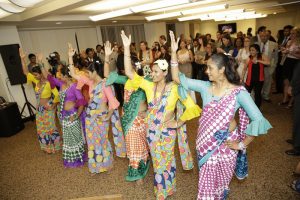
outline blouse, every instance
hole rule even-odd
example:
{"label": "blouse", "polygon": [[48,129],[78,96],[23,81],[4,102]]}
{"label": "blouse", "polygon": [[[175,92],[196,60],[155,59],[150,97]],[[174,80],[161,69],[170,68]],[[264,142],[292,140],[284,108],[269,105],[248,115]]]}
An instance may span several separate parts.
{"label": "blouse", "polygon": [[[52,93],[54,96],[53,102],[55,103],[59,102],[59,94],[57,88],[54,88],[52,89],[49,82],[47,81],[45,84],[44,88],[40,96],[42,98],[50,98]],[[35,83],[35,89],[34,87],[35,92],[37,92],[41,89],[38,86],[38,84],[40,81],[34,77],[35,76],[31,73],[28,73],[27,76],[27,83]]]}
{"label": "blouse", "polygon": [[[180,120],[185,121],[192,119],[200,115],[201,110],[199,106],[194,103],[190,96],[189,97],[188,95],[186,99],[181,98],[181,97],[178,92],[178,85],[176,84],[172,84],[170,94],[167,98],[166,112],[167,111],[174,111],[177,101],[180,100],[186,108],[183,114],[180,118]],[[131,82],[132,85],[129,87],[133,87],[136,89],[140,88],[144,90],[147,98],[148,103],[153,101],[155,97],[154,96],[155,83],[144,78],[135,73],[133,78]],[[155,95],[159,96],[162,94],[158,93]]]}
{"label": "blouse", "polygon": [[[235,107],[235,111],[239,108],[243,108],[249,117],[250,119],[250,123],[249,123],[245,132],[247,135],[256,136],[266,133],[268,129],[272,128],[272,127],[268,120],[265,119],[248,92],[244,90],[242,90],[237,94],[237,98]],[[221,98],[222,97],[213,96],[211,92],[210,91],[212,84],[210,81],[204,81],[186,78],[183,74],[180,74],[180,78],[181,84],[185,87],[190,90],[192,90],[200,93],[203,101],[203,107],[207,104],[214,100],[220,100]]]}

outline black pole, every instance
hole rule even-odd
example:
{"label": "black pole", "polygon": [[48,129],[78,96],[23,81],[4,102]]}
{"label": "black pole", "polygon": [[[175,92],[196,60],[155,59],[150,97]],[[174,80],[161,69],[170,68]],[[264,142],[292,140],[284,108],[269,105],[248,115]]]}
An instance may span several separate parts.
{"label": "black pole", "polygon": [[35,115],[33,110],[36,110],[34,106],[28,101],[24,86],[23,85],[22,83],[21,85],[22,91],[25,99],[25,103],[24,104],[21,112],[21,116],[23,116],[23,112],[25,111],[26,105],[29,112],[29,117],[24,117],[23,120],[25,121],[32,120],[33,122]]}
{"label": "black pole", "polygon": [[80,50],[78,42],[77,34],[75,32],[75,38],[78,52],[78,54],[80,54]]}

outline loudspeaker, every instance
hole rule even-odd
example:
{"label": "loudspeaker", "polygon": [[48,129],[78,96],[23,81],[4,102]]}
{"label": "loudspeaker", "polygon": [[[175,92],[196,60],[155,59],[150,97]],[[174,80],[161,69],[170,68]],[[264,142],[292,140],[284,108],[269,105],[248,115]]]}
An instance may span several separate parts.
{"label": "loudspeaker", "polygon": [[26,83],[26,78],[24,74],[23,73],[22,68],[21,59],[19,55],[19,44],[12,44],[10,45],[4,45],[0,46],[0,53],[2,57],[11,85],[14,85]]}
{"label": "loudspeaker", "polygon": [[24,129],[24,124],[22,120],[20,112],[18,108],[17,103],[13,102],[14,103],[5,103],[5,105],[1,106],[0,107],[0,137],[6,137],[11,136],[17,133],[23,129]]}

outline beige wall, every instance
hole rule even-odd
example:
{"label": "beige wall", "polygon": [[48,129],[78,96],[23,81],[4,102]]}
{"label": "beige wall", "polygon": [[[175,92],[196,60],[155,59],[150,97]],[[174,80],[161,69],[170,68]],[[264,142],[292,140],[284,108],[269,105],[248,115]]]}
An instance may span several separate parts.
{"label": "beige wall", "polygon": [[[5,97],[7,101],[13,101],[18,103],[19,109],[21,109],[25,102],[25,100],[20,85],[15,85],[11,86],[9,82],[8,84],[8,88],[6,86],[6,81],[8,77],[3,61],[1,55],[0,57],[0,88],[0,95]],[[16,26],[0,26],[0,45],[17,44],[21,44],[18,32]],[[24,84],[25,90],[29,101],[34,105],[36,105],[35,95],[33,90],[32,85],[30,85]],[[25,113],[28,117],[28,112],[26,108],[24,115]],[[9,93],[8,89],[10,90],[12,95],[12,98],[9,94]],[[22,70],[21,66],[20,65],[20,70]]]}
{"label": "beige wall", "polygon": [[151,47],[154,41],[159,41],[160,34],[161,35],[166,35],[166,23],[164,22],[149,22],[151,23],[146,23],[144,24],[145,38],[148,43],[148,47]]}
{"label": "beige wall", "polygon": [[276,38],[277,31],[281,29],[286,25],[291,25],[300,27],[300,12],[298,11],[294,11],[296,12],[285,13],[281,13],[274,15],[272,14],[265,18],[261,18],[257,19],[257,28],[263,25],[267,27],[267,29],[271,30],[273,36]]}

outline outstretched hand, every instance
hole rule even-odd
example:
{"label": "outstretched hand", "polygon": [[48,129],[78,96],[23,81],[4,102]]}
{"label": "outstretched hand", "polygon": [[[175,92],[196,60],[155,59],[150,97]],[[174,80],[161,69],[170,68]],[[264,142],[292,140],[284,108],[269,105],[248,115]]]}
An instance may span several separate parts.
{"label": "outstretched hand", "polygon": [[178,48],[178,44],[180,39],[178,36],[177,40],[175,40],[175,36],[173,32],[173,31],[170,30],[169,33],[171,40],[171,48],[172,52],[176,52]]}
{"label": "outstretched hand", "polygon": [[22,48],[19,48],[19,54],[21,58],[21,59],[25,59],[26,56]]}
{"label": "outstretched hand", "polygon": [[111,43],[109,41],[106,41],[105,45],[104,43],[105,55],[106,56],[110,56],[112,53]]}
{"label": "outstretched hand", "polygon": [[42,53],[38,53],[37,56],[37,61],[38,63],[42,63],[43,55]]}
{"label": "outstretched hand", "polygon": [[131,35],[130,35],[127,37],[123,29],[121,32],[121,36],[123,43],[124,47],[129,47],[131,43]]}
{"label": "outstretched hand", "polygon": [[75,48],[74,50],[71,43],[68,43],[68,55],[69,57],[73,57],[75,53]]}

